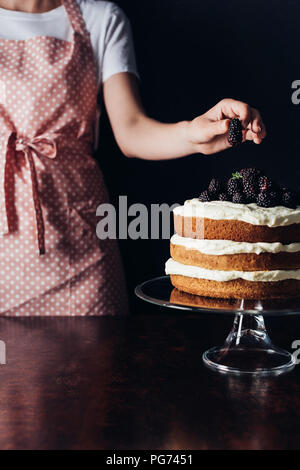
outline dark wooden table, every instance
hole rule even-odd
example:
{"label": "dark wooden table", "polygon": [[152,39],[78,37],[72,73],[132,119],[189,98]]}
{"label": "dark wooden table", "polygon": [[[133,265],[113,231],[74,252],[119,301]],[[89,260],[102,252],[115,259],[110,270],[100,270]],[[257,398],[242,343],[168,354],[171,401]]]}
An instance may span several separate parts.
{"label": "dark wooden table", "polygon": [[[288,374],[274,378],[245,378],[220,375],[205,368],[200,357],[204,350],[223,341],[231,323],[232,317],[203,316],[171,314],[166,310],[156,310],[153,306],[153,314],[126,318],[0,318],[0,339],[6,342],[8,364],[0,366],[0,449],[271,449],[296,449],[300,447],[300,365]],[[300,322],[298,317],[268,320],[274,342],[289,349],[293,340],[300,338]]]}

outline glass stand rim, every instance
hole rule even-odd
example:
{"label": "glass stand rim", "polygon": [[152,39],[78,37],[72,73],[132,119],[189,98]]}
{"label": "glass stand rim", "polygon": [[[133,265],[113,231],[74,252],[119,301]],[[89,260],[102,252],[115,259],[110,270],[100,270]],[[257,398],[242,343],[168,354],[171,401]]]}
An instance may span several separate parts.
{"label": "glass stand rim", "polygon": [[[210,355],[215,354],[219,351],[220,347],[213,347],[202,354],[202,359],[206,367],[214,370],[224,374],[245,375],[257,375],[264,376],[279,375],[287,372],[295,368],[295,361],[292,355],[287,350],[281,349],[282,353],[284,353],[289,357],[285,364],[268,368],[257,368],[253,370],[243,370],[237,367],[227,366],[224,364],[219,364],[210,359]],[[275,349],[280,350],[280,347]]]}
{"label": "glass stand rim", "polygon": [[141,299],[152,304],[173,309],[198,313],[203,313],[227,315],[235,314],[240,312],[246,315],[250,315],[261,314],[265,316],[280,316],[300,314],[300,292],[299,298],[283,299],[250,300],[240,299],[224,299],[203,297],[183,292],[173,287],[170,280],[170,276],[160,276],[143,282],[136,286],[135,291],[136,296]]}

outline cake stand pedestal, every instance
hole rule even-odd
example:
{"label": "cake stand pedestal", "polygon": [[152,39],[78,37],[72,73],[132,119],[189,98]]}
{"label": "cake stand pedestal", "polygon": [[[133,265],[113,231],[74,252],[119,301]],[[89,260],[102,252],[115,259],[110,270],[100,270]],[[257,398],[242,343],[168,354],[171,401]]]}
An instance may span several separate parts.
{"label": "cake stand pedestal", "polygon": [[265,327],[264,319],[262,315],[237,313],[235,316],[232,329],[227,337],[223,346],[211,348],[203,354],[203,360],[206,365],[221,372],[227,372],[239,374],[254,374],[275,375],[293,368],[295,364],[293,357],[289,352],[275,346],[272,343]]}
{"label": "cake stand pedestal", "polygon": [[295,365],[295,359],[291,353],[273,345],[267,332],[264,321],[264,316],[274,316],[300,313],[300,299],[270,300],[263,301],[255,300],[214,299],[202,297],[185,293],[173,288],[170,281],[169,276],[163,276],[145,282],[137,287],[135,292],[138,297],[154,304],[175,309],[192,311],[203,314],[207,313],[233,314],[235,315],[232,329],[226,339],[224,344],[219,347],[214,347],[205,352],[202,357],[205,365],[219,372],[232,374],[277,375],[291,370]]}

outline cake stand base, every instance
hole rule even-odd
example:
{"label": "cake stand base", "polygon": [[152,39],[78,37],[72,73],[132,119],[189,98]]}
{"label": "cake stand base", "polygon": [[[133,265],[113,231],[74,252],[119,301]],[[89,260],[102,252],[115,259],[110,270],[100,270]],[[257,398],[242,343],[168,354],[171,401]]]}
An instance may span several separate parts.
{"label": "cake stand base", "polygon": [[292,355],[288,352],[273,345],[266,330],[264,320],[262,315],[237,313],[234,320],[233,327],[223,346],[210,349],[203,354],[203,360],[205,365],[218,371],[223,373],[263,375],[278,375],[292,369],[295,365],[295,361]]}

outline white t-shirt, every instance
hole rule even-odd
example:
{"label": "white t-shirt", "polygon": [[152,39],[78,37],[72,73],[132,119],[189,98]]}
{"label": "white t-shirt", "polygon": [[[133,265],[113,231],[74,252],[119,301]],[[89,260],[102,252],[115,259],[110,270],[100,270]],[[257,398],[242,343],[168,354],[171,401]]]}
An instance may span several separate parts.
{"label": "white t-shirt", "polygon": [[[105,1],[91,0],[77,0],[79,5],[88,31],[89,31],[97,67],[98,81],[99,89],[103,82],[116,73],[125,72],[130,72],[138,76],[136,65],[132,36],[129,21],[121,9],[113,3]],[[0,38],[20,40],[42,35],[47,36],[51,36],[70,41],[72,37],[72,29],[63,5],[48,12],[42,13],[30,13],[8,10],[0,8]]]}

